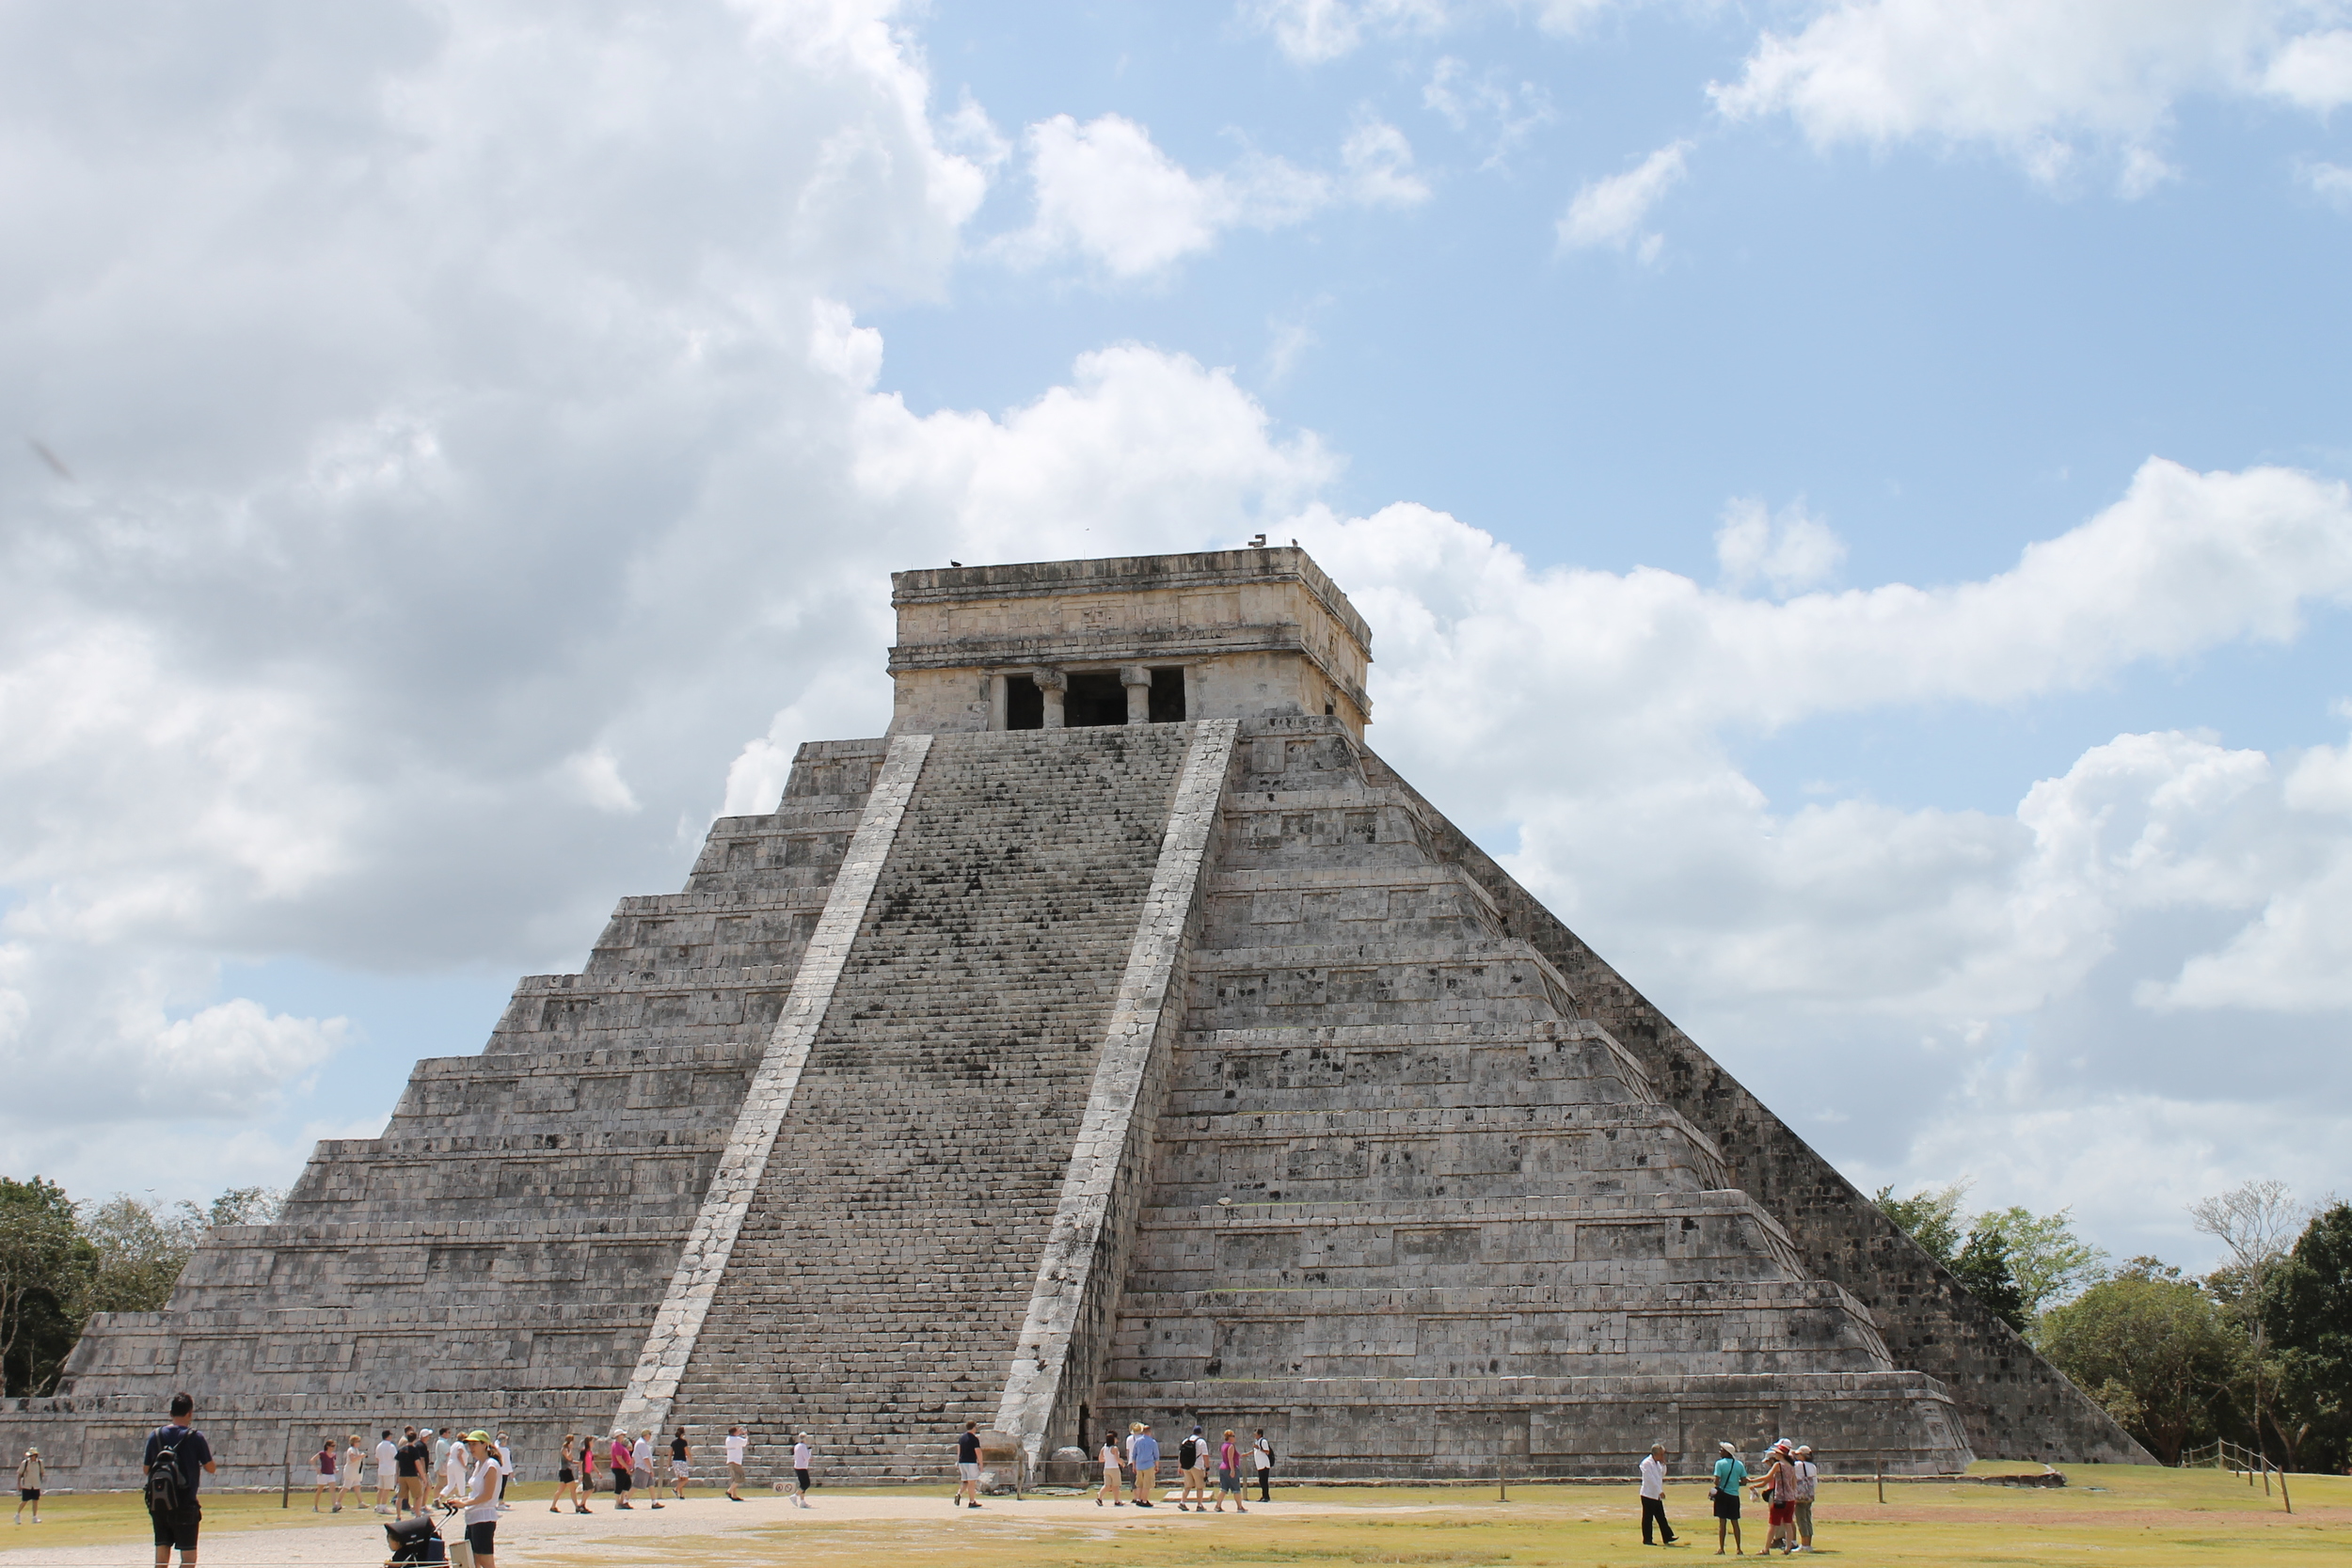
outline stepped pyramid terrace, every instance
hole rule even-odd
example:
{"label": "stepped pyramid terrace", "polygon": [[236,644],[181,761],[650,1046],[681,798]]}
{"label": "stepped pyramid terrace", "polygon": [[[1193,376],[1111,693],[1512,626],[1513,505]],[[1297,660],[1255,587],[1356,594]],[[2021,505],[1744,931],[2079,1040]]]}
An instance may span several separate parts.
{"label": "stepped pyramid terrace", "polygon": [[1278,548],[897,573],[888,733],[803,745],[772,812],[718,820],[680,893],[622,898],[580,974],[526,977],[482,1050],[420,1061],[381,1137],[321,1143],[275,1224],[214,1230],[163,1312],[93,1319],[54,1399],[9,1402],[6,1440],[40,1443],[57,1487],[135,1485],[139,1443],[175,1387],[193,1392],[230,1483],[276,1482],[283,1438],[417,1421],[503,1425],[534,1477],[563,1432],[685,1425],[703,1447],[740,1421],[761,1479],[786,1465],[790,1432],[813,1430],[836,1481],[939,1477],[967,1419],[1036,1465],[1113,1426],[1266,1428],[1288,1476],[1626,1474],[1653,1439],[1694,1469],[1726,1438],[1752,1451],[1786,1433],[1815,1444],[1825,1470],[1953,1471],[1976,1457],[2147,1463],[2142,1450],[1367,746],[1371,629],[1303,550]]}

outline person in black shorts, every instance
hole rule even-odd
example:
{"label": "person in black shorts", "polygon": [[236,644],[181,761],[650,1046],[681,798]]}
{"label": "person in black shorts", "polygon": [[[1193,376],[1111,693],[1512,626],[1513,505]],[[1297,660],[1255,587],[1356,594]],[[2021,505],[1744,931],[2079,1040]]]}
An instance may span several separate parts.
{"label": "person in black shorts", "polygon": [[183,1568],[196,1568],[201,1512],[198,1497],[202,1474],[216,1473],[216,1465],[205,1435],[193,1428],[193,1398],[183,1391],[175,1393],[168,1405],[169,1421],[150,1434],[143,1455],[143,1471],[151,1477],[160,1465],[172,1467],[176,1499],[170,1510],[150,1508],[153,1530],[155,1568],[169,1568],[172,1550],[178,1549]]}
{"label": "person in black shorts", "polygon": [[501,1507],[499,1496],[503,1474],[495,1455],[490,1433],[477,1429],[466,1434],[462,1441],[466,1451],[462,1502],[466,1539],[477,1568],[495,1568],[495,1537]]}

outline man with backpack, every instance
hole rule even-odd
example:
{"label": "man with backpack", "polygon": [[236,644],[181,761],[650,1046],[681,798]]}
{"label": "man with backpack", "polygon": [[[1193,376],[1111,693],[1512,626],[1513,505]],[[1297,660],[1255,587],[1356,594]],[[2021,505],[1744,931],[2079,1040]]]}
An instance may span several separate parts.
{"label": "man with backpack", "polygon": [[1208,1501],[1205,1481],[1206,1443],[1197,1424],[1178,1447],[1178,1461],[1183,1479],[1183,1494],[1179,1505],[1180,1511],[1189,1511],[1197,1501],[1205,1512]]}
{"label": "man with backpack", "polygon": [[142,1459],[146,1476],[144,1495],[153,1527],[155,1568],[170,1568],[170,1554],[176,1546],[183,1568],[196,1568],[201,1512],[198,1497],[202,1473],[216,1473],[216,1465],[205,1435],[193,1428],[194,1399],[185,1392],[175,1393],[168,1405],[169,1421],[150,1434]]}

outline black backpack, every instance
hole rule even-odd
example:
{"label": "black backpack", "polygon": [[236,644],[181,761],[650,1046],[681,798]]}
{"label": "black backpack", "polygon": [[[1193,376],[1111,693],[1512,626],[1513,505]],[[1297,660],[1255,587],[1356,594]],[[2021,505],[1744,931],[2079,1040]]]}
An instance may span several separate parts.
{"label": "black backpack", "polygon": [[1199,1460],[1199,1444],[1196,1438],[1187,1435],[1180,1447],[1179,1454],[1180,1467],[1188,1470],[1196,1467]]}
{"label": "black backpack", "polygon": [[177,1445],[186,1437],[183,1431],[180,1436],[158,1449],[154,1462],[148,1470],[144,1487],[145,1505],[154,1513],[177,1513],[187,1500],[183,1476],[177,1459]]}

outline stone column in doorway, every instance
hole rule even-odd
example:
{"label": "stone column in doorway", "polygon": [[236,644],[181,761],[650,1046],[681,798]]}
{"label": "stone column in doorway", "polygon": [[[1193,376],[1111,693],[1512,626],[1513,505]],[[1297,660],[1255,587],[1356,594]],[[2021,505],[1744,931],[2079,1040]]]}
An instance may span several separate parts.
{"label": "stone column in doorway", "polygon": [[1057,668],[1041,667],[1031,672],[1033,680],[1040,689],[1043,702],[1042,727],[1048,729],[1065,728],[1065,697],[1068,677]]}
{"label": "stone column in doorway", "polygon": [[1125,666],[1119,671],[1120,680],[1125,689],[1126,704],[1126,721],[1130,724],[1142,724],[1150,721],[1150,702],[1152,673],[1146,668],[1139,666]]}
{"label": "stone column in doorway", "polygon": [[992,731],[1003,731],[1009,728],[1009,675],[1001,672],[991,673],[987,679],[989,712],[987,728]]}

